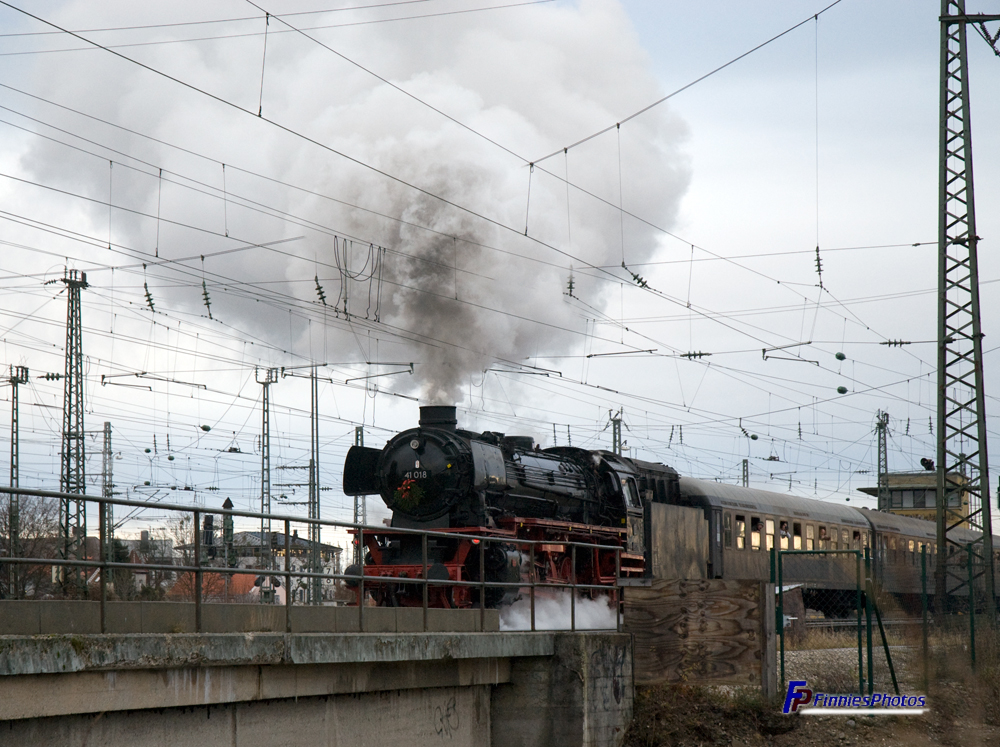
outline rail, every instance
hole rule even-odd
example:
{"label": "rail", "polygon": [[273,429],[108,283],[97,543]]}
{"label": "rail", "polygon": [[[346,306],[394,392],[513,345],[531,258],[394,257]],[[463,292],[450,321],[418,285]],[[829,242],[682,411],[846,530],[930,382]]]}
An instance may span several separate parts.
{"label": "rail", "polygon": [[[365,631],[366,590],[382,584],[422,585],[423,630],[428,631],[429,591],[431,587],[473,587],[479,590],[480,631],[485,630],[487,589],[528,589],[530,630],[567,628],[538,628],[536,618],[536,589],[570,590],[570,631],[577,631],[577,595],[581,592],[608,594],[616,622],[606,627],[586,627],[587,630],[621,630],[620,593],[622,546],[560,541],[560,545],[570,549],[571,569],[569,583],[541,580],[535,562],[536,546],[552,545],[552,540],[534,540],[447,531],[378,527],[339,521],[223,508],[211,509],[158,502],[93,496],[25,488],[0,487],[0,495],[26,496],[96,504],[99,510],[99,558],[87,558],[85,537],[78,540],[84,557],[66,557],[69,553],[63,550],[62,557],[27,557],[10,553],[16,543],[7,538],[7,554],[0,558],[0,567],[43,566],[100,570],[99,592],[101,633],[107,632],[108,575],[110,571],[121,570],[137,572],[161,571],[178,574],[191,573],[194,577],[195,629],[203,632],[202,608],[205,603],[203,583],[205,573],[223,574],[229,577],[240,574],[283,578],[285,585],[285,632],[291,632],[291,609],[294,603],[291,579],[328,580],[357,586],[358,630]],[[421,537],[423,574],[420,578],[366,575],[363,552],[361,574],[328,573],[312,568],[307,570],[291,568],[291,525],[326,527],[355,533],[359,547],[365,548],[365,536],[388,534]],[[194,549],[194,563],[118,562],[108,559],[108,544],[113,534],[106,525],[107,505],[190,514],[193,520],[191,545]],[[237,567],[204,563],[202,517],[209,515],[283,523],[284,568]],[[472,541],[479,550],[479,580],[427,578],[429,563],[428,542],[431,538]],[[486,579],[486,551],[488,543],[527,547],[529,556],[528,577],[506,582]],[[615,554],[615,585],[577,582],[577,548]],[[260,547],[272,548],[271,537],[264,538],[262,530]],[[68,547],[64,537],[55,540]]]}

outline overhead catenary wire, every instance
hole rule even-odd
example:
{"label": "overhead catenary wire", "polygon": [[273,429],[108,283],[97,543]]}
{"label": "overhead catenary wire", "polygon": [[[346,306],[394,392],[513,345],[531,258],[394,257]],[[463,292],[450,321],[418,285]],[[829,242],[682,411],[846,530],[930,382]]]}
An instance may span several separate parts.
{"label": "overhead catenary wire", "polygon": [[[256,284],[257,287],[259,287],[263,284],[261,283]],[[567,191],[569,188],[567,184],[567,186]],[[692,317],[689,316],[688,318],[690,319]],[[111,201],[112,200],[109,200],[109,204]],[[157,212],[159,215],[159,210]],[[799,337],[801,338],[799,339],[805,339],[803,338]],[[157,250],[158,252],[158,248],[157,246]],[[255,290],[254,292],[256,292]],[[568,176],[568,175],[567,174],[567,176]],[[224,191],[225,191],[225,190],[224,189]],[[157,241],[157,243],[158,243],[158,242]],[[624,242],[623,243],[624,245]],[[456,262],[456,264],[457,264],[457,263]],[[265,282],[266,282],[266,281],[265,280]],[[211,286],[210,285],[210,287],[211,287]],[[280,302],[279,301],[279,303],[280,303]]]}

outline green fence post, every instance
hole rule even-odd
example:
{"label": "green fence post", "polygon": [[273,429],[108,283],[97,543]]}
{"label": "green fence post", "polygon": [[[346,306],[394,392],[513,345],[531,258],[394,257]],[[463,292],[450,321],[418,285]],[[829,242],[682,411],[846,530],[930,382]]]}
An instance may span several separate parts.
{"label": "green fence post", "polygon": [[[894,690],[898,696],[900,693],[889,646],[882,619],[880,610],[877,601],[873,601],[873,606],[886,660]],[[869,596],[872,596],[873,588],[870,584],[867,589]]]}
{"label": "green fence post", "polygon": [[921,589],[922,611],[922,637],[923,659],[923,692],[927,692],[929,680],[928,669],[928,660],[929,656],[928,645],[928,610],[927,587],[927,544],[924,542],[921,552]]}
{"label": "green fence post", "polygon": [[973,547],[972,543],[967,543],[967,549],[968,557],[967,561],[968,569],[969,616],[970,636],[970,648],[971,666],[974,671],[976,664],[975,639],[975,607],[974,588]]}
{"label": "green fence post", "polygon": [[861,553],[858,551],[854,551],[856,563],[856,601],[857,623],[858,658],[859,670],[859,695],[864,695],[864,667],[863,654],[862,631],[861,568]]}
{"label": "green fence post", "polygon": [[780,652],[780,661],[781,691],[783,692],[786,686],[785,677],[785,635],[783,605],[783,580],[782,553],[776,551],[776,548],[772,548],[772,552],[776,552],[777,556],[777,566],[778,602],[776,614],[776,620],[781,641]]}
{"label": "green fence post", "polygon": [[[869,695],[873,694],[874,682],[873,659],[872,626],[872,613],[871,594],[866,592],[865,597],[866,631],[868,670],[868,691]],[[870,589],[874,588],[873,580],[871,570],[871,560],[869,548],[866,547],[864,551],[865,557],[866,588]]]}

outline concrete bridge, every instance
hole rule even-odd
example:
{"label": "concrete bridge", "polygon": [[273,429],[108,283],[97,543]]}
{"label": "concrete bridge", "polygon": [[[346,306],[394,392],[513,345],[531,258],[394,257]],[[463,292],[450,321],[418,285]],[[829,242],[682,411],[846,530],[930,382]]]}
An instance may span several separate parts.
{"label": "concrete bridge", "polygon": [[[202,632],[191,632],[193,605],[162,603],[107,603],[104,634],[96,602],[0,602],[0,744],[71,747],[89,745],[143,747],[278,745],[489,745],[500,746],[618,745],[631,718],[633,697],[631,636],[619,633],[500,632],[495,612],[433,610],[427,632],[409,632],[424,625],[423,610],[368,609],[360,632],[356,608],[303,608],[294,616],[251,605],[204,605]],[[214,607],[243,607],[228,612]]]}

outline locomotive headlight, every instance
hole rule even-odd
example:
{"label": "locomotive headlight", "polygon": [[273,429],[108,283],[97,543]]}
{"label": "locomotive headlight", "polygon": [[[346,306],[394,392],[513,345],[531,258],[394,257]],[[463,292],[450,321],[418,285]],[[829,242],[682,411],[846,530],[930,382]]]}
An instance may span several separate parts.
{"label": "locomotive headlight", "polygon": [[411,449],[415,450],[419,449],[420,445],[420,441],[418,439],[414,439],[409,442],[409,445]]}

